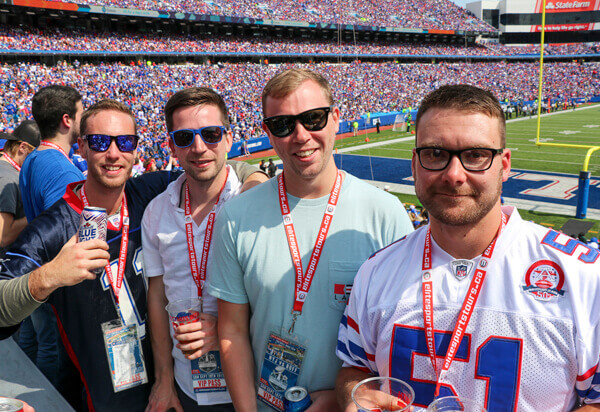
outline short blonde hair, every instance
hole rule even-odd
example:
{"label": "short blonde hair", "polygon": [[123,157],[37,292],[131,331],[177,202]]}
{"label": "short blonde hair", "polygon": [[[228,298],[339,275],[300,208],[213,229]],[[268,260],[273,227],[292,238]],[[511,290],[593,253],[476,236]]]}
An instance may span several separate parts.
{"label": "short blonde hair", "polygon": [[320,74],[304,68],[287,69],[279,73],[268,81],[262,92],[262,102],[263,116],[267,118],[266,111],[266,101],[268,97],[277,98],[283,98],[289,95],[299,88],[301,84],[307,81],[313,81],[317,83],[322,90],[325,97],[330,105],[334,105],[331,87],[327,79]]}

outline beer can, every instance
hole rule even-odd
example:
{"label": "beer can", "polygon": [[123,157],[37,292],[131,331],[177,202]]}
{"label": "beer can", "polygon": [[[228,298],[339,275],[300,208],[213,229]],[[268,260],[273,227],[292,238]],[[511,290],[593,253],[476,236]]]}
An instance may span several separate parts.
{"label": "beer can", "polygon": [[106,242],[108,216],[105,208],[93,207],[85,206],[81,214],[79,230],[78,231],[78,242],[81,242],[94,239],[100,239]]}
{"label": "beer can", "polygon": [[[108,217],[106,210],[103,208],[86,206],[81,213],[80,224],[78,231],[78,242],[81,242],[94,239],[100,239],[106,242]],[[91,271],[94,273],[99,274],[105,269],[99,268]]]}
{"label": "beer can", "polygon": [[299,386],[294,386],[286,390],[284,396],[284,412],[302,412],[306,410],[312,403],[310,396],[306,388]]}
{"label": "beer can", "polygon": [[0,397],[0,412],[23,412],[24,404],[20,401],[16,399],[10,398]]}

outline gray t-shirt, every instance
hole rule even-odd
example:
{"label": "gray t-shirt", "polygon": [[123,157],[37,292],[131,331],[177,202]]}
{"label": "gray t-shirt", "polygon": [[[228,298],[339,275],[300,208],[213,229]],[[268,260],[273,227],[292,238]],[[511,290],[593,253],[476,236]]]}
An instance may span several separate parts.
{"label": "gray t-shirt", "polygon": [[[19,173],[12,165],[5,161],[0,160],[0,212],[11,213],[14,217],[14,219],[19,219],[25,216],[23,205],[19,188]],[[0,257],[4,256],[5,250],[0,247]]]}

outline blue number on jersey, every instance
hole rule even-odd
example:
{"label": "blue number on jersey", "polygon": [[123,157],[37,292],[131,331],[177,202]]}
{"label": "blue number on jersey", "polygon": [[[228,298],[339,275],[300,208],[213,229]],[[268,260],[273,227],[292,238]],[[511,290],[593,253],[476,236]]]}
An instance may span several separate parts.
{"label": "blue number on jersey", "polygon": [[[487,403],[484,407],[489,411],[515,411],[517,405],[522,353],[522,340],[495,336],[489,338],[476,349],[476,378],[486,381]],[[426,343],[424,328],[401,325],[395,325],[392,336],[390,375],[410,383],[415,392],[415,405],[425,407],[432,402],[436,383],[435,381],[413,377],[413,359],[415,355],[421,355],[429,358]],[[436,357],[445,358],[452,334],[452,331],[435,331]],[[465,334],[455,356],[454,362],[469,362],[469,355],[471,351],[471,334]],[[441,384],[439,396],[456,396],[457,392],[451,385]]]}
{"label": "blue number on jersey", "polygon": [[556,241],[560,233],[553,230],[550,230],[543,239],[542,243],[571,256],[575,253],[578,248],[580,252],[577,259],[585,263],[595,263],[600,255],[600,251],[589,247],[583,243],[572,238],[569,238],[565,245]]}

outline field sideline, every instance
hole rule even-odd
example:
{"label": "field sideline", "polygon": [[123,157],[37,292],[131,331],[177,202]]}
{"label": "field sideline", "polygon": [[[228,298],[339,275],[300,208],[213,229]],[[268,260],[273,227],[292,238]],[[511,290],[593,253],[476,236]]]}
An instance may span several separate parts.
{"label": "field sideline", "polygon": [[[512,151],[512,168],[533,172],[566,173],[577,179],[582,166],[587,149],[535,146],[537,117],[512,119],[507,121],[507,146]],[[600,145],[600,104],[578,108],[574,111],[564,111],[541,115],[541,124],[540,141],[571,144]],[[344,153],[369,157],[367,169],[377,162],[375,158],[400,159],[410,159],[414,145],[414,135],[404,132],[383,131],[377,135],[372,128],[356,137],[349,137],[336,141],[336,161],[340,167],[344,169],[344,160],[349,161],[352,156],[344,157]],[[558,230],[570,218],[574,217],[573,208],[569,209],[558,205],[552,208],[531,206],[519,199],[513,199],[525,218]],[[592,173],[592,179],[600,180],[600,150],[592,154],[588,170]],[[416,197],[405,192],[398,195],[403,201],[409,203],[417,203]],[[589,234],[597,237],[600,230],[600,222],[596,221]],[[600,204],[588,204],[589,208],[600,209]],[[379,186],[386,182],[372,182]],[[389,187],[394,191],[395,184]]]}

